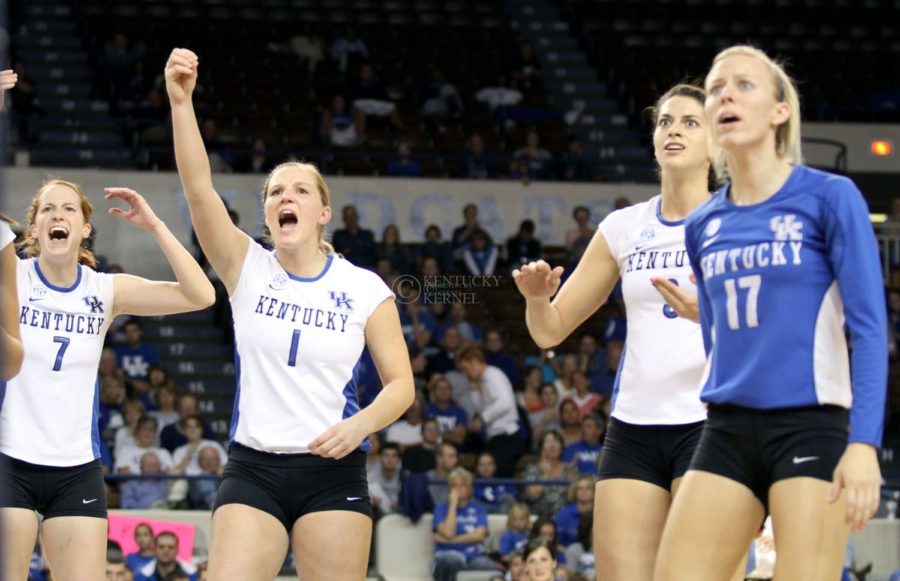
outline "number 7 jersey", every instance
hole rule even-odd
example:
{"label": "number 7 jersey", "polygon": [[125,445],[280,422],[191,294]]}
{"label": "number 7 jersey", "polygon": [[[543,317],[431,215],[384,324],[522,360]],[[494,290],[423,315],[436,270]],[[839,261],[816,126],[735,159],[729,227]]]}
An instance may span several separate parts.
{"label": "number 7 jersey", "polygon": [[[757,409],[775,409],[830,404],[852,409],[850,441],[880,445],[887,374],[887,322],[881,271],[874,233],[862,195],[850,180],[798,165],[778,192],[762,203],[737,207],[728,198],[727,186],[686,219],[686,248],[698,281],[701,318],[708,359],[701,400],[718,404],[730,404]],[[852,342],[852,366],[844,330],[846,320]]]}
{"label": "number 7 jersey", "polygon": [[19,307],[19,325],[26,357],[20,373],[5,384],[0,381],[0,452],[16,459],[39,465],[66,467],[83,464],[100,457],[97,417],[99,401],[98,382],[98,366],[105,336],[110,325],[114,291],[112,276],[79,265],[75,283],[69,288],[55,287],[43,276],[36,258],[18,261],[17,280]]}
{"label": "number 7 jersey", "polygon": [[360,268],[333,254],[329,256],[321,273],[315,277],[301,278],[286,272],[273,253],[250,241],[240,276],[231,298],[235,329],[237,387],[230,439],[250,448],[271,453],[307,453],[310,442],[333,425],[359,411],[357,392],[358,367],[365,342],[365,329],[369,317],[381,303],[392,297],[391,291],[375,273]]}

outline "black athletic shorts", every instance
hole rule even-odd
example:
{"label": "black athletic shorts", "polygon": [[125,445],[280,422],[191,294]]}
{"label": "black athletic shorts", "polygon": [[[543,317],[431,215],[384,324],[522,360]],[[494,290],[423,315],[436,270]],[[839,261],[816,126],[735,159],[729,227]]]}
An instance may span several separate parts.
{"label": "black athletic shorts", "polygon": [[701,434],[704,423],[700,422],[688,424],[666,425],[635,425],[611,417],[600,458],[598,472],[599,480],[619,478],[645,481],[671,491],[671,482],[686,472]]}
{"label": "black athletic shorts", "polygon": [[273,454],[259,451],[237,444],[231,444],[228,461],[225,467],[223,480],[217,493],[214,510],[228,504],[244,504],[268,513],[277,518],[290,533],[295,522],[304,515],[315,512],[337,510],[358,512],[371,518],[372,512],[366,469],[366,455],[358,451],[338,460],[307,454]]}
{"label": "black athletic shorts", "polygon": [[731,406],[710,405],[705,429],[690,468],[720,475],[745,485],[768,508],[768,490],[775,482],[794,477],[810,477],[831,482],[834,470],[848,443],[849,423],[849,410],[835,406],[820,406],[774,410],[760,410]]}
{"label": "black athletic shorts", "polygon": [[38,465],[26,462],[0,454],[0,507],[19,508],[37,511],[46,519],[64,516],[83,516],[107,519],[107,499],[100,459],[85,464],[69,467],[61,467]]}

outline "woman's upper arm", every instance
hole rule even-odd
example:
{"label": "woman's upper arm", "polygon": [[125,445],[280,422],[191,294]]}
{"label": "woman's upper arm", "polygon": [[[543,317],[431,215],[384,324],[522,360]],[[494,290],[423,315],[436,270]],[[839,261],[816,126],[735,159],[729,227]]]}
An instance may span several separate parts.
{"label": "woman's upper arm", "polygon": [[365,331],[366,342],[384,386],[396,379],[412,378],[412,372],[405,340],[403,336],[398,311],[392,296],[379,303],[368,319]]}
{"label": "woman's upper arm", "polygon": [[250,244],[250,237],[235,225],[217,194],[214,202],[202,203],[191,209],[191,219],[200,245],[210,264],[230,293],[236,285]]}
{"label": "woman's upper arm", "polygon": [[602,232],[598,229],[594,234],[590,243],[574,271],[558,292],[552,303],[559,312],[563,328],[559,331],[564,337],[569,335],[606,302],[619,277],[619,267]]}

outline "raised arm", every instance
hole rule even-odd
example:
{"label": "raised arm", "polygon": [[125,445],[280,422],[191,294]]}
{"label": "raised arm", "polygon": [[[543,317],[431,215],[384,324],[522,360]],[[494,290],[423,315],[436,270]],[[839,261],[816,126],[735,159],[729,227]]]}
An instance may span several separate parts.
{"label": "raised arm", "polygon": [[107,188],[106,200],[119,199],[129,204],[129,209],[111,208],[108,213],[121,218],[151,234],[166,257],[175,275],[176,282],[148,280],[137,276],[122,274],[116,275],[114,281],[114,315],[127,314],[145,316],[171,314],[199,310],[210,306],[215,300],[215,291],[205,274],[197,262],[156,215],[141,195],[135,191],[127,188]]}
{"label": "raised arm", "polygon": [[224,203],[214,189],[209,161],[202,139],[191,99],[197,81],[199,61],[196,54],[186,49],[174,49],[167,62],[165,70],[166,86],[171,106],[176,160],[179,174],[188,204],[192,222],[202,250],[230,293],[234,289],[250,242],[249,238],[233,224]]}
{"label": "raised arm", "polygon": [[562,267],[551,268],[544,260],[532,262],[512,272],[517,286],[526,300],[526,323],[532,338],[540,348],[551,348],[559,344],[605,303],[619,276],[619,269],[603,234],[598,230],[594,235],[581,260],[564,286],[560,289]]}
{"label": "raised arm", "polygon": [[9,243],[0,252],[0,309],[0,350],[0,380],[5,381],[10,379],[18,373],[24,358],[24,352],[19,329],[16,260],[13,244]]}

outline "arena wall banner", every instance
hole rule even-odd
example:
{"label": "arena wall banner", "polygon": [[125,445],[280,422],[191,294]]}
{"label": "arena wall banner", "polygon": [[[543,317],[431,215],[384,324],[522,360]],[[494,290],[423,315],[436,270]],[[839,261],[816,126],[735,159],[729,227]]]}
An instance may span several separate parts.
{"label": "arena wall banner", "polygon": [[[536,235],[547,245],[563,244],[566,231],[573,228],[572,209],[580,204],[590,207],[596,222],[609,213],[616,198],[626,196],[633,202],[643,201],[659,192],[654,185],[593,184],[552,182],[484,181],[342,177],[325,176],[332,193],[333,216],[329,231],[342,227],[341,207],[349,203],[358,206],[362,226],[372,230],[379,241],[384,227],[391,223],[398,224],[403,242],[421,242],[427,225],[436,224],[441,228],[445,241],[450,239],[453,228],[462,223],[462,207],[472,202],[478,206],[480,222],[499,242],[517,232],[520,221],[528,217],[536,222]],[[177,174],[170,172],[146,172],[27,168],[9,168],[5,173],[5,198],[0,208],[22,223],[34,193],[41,183],[51,177],[61,177],[81,184],[93,202],[97,253],[104,255],[113,263],[122,264],[128,272],[151,277],[170,278],[169,268],[150,236],[107,214],[110,204],[103,199],[103,188],[113,186],[129,187],[141,193],[178,238],[190,248],[190,218]],[[240,215],[240,227],[254,237],[262,235],[264,221],[260,193],[265,175],[223,174],[213,177],[216,189]]]}

